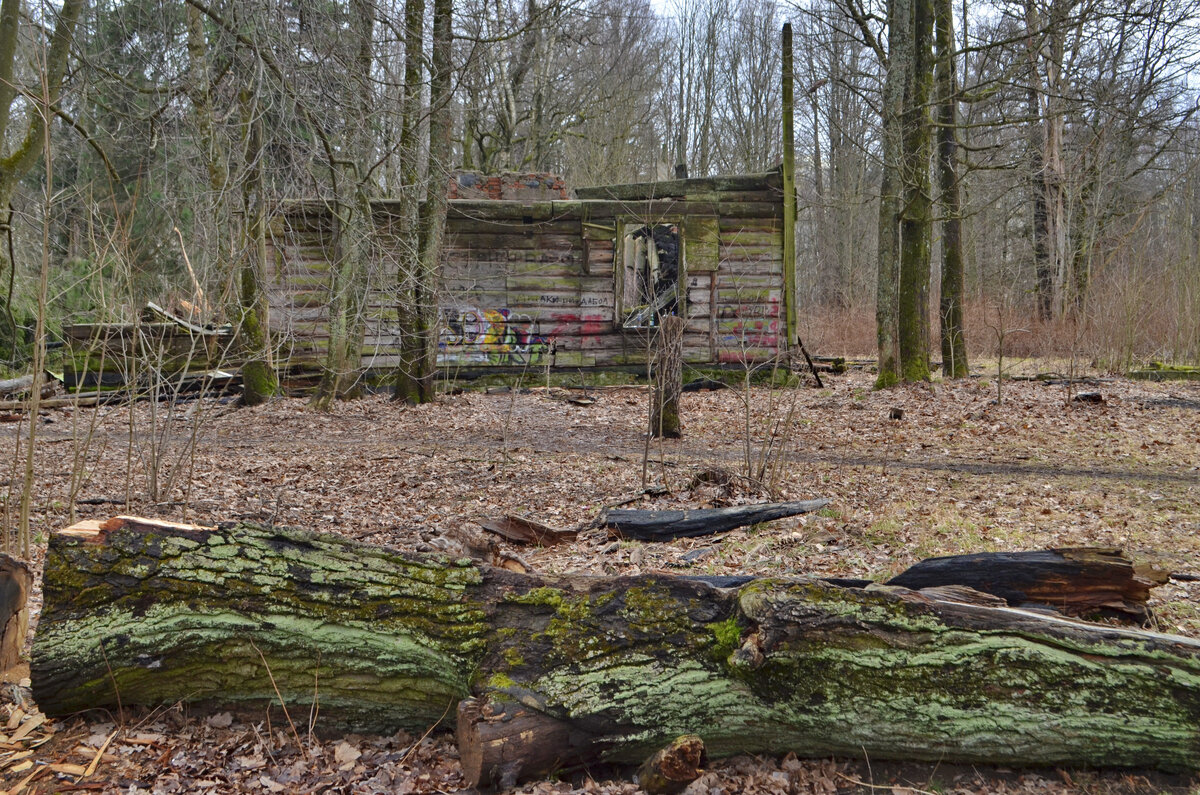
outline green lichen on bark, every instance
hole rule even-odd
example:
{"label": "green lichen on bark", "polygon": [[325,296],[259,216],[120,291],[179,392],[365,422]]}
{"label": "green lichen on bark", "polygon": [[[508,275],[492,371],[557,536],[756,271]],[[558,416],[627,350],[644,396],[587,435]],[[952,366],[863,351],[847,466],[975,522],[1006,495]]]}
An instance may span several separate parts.
{"label": "green lichen on bark", "polygon": [[[49,710],[68,711],[110,702],[118,692],[134,694],[148,704],[175,700],[239,702],[261,700],[270,671],[286,702],[308,706],[316,693],[330,721],[369,722],[381,731],[399,726],[426,727],[444,713],[447,704],[466,695],[471,671],[483,648],[486,625],[483,606],[465,599],[466,589],[482,580],[478,569],[443,559],[414,559],[392,551],[355,544],[338,537],[298,531],[282,532],[244,525],[231,530],[189,537],[125,529],[110,534],[100,554],[82,540],[55,535],[45,571],[46,603],[33,660],[39,701]],[[64,680],[85,681],[86,685],[61,692],[57,685]]]}
{"label": "green lichen on bark", "polygon": [[307,708],[318,690],[323,725],[382,731],[432,725],[460,697],[491,693],[581,728],[615,761],[637,761],[680,734],[699,733],[713,757],[738,753],[869,754],[873,757],[1032,764],[1148,765],[1189,770],[1200,760],[1200,642],[1077,622],[1010,609],[932,601],[897,588],[843,588],[811,580],[755,580],[734,591],[675,577],[548,577],[512,574],[446,558],[420,558],[327,535],[243,526],[211,533],[116,531],[101,544],[56,535],[46,562],[45,610],[34,645],[34,691],[43,709],[56,714],[115,703],[118,690],[125,705],[188,701],[253,706],[273,699],[276,684],[286,704]]}

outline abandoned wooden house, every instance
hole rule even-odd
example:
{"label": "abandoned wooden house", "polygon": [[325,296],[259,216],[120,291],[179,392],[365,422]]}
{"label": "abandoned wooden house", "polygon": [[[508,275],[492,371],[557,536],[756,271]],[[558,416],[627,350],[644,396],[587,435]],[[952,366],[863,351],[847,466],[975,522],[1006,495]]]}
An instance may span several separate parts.
{"label": "abandoned wooden house", "polygon": [[[651,330],[661,314],[674,312],[686,317],[685,360],[694,364],[722,365],[769,360],[795,340],[794,279],[785,278],[785,235],[792,232],[785,220],[782,170],[759,174],[669,181],[568,190],[559,179],[542,174],[483,178],[469,172],[452,177],[440,290],[439,365],[456,371],[499,368],[610,368],[645,363]],[[293,365],[319,362],[328,341],[328,288],[331,251],[329,212],[308,202],[292,208],[275,223],[270,261],[271,329],[283,345],[281,360]],[[398,362],[402,332],[397,314],[395,230],[399,203],[381,199],[374,204],[379,242],[371,269],[362,362],[364,368],[389,368]]]}

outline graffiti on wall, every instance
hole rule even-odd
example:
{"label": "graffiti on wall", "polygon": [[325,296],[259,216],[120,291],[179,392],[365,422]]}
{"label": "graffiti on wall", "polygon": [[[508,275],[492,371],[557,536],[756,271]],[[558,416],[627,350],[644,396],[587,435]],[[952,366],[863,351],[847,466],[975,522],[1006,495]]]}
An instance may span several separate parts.
{"label": "graffiti on wall", "polygon": [[438,364],[510,366],[538,365],[545,364],[544,357],[552,352],[552,337],[536,334],[537,324],[533,319],[505,308],[483,309],[472,306],[460,306],[442,308],[442,323],[439,333]]}

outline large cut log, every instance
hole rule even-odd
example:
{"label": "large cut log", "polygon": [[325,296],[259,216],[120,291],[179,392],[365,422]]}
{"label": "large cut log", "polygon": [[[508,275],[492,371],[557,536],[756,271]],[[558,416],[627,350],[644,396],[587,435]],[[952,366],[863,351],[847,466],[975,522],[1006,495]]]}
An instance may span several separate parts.
{"label": "large cut log", "polygon": [[738,753],[841,754],[968,763],[1132,765],[1179,769],[1200,768],[1200,642],[1188,638],[1095,624],[1004,606],[963,603],[894,586],[845,587],[810,579],[758,579],[729,588],[670,576],[593,577],[523,575],[463,560],[414,556],[332,535],[245,525],[211,530],[123,522],[51,537],[45,565],[44,606],[33,649],[32,682],[40,707],[53,716],[102,706],[186,703],[261,713],[279,694],[293,714],[306,714],[317,697],[321,727],[376,731],[428,728],[454,715],[461,699],[478,698],[475,708],[457,711],[464,760],[475,758],[480,781],[538,775],[550,757],[564,766],[596,759],[635,764],[682,734],[698,734],[712,758]]}
{"label": "large cut log", "polygon": [[1151,617],[1147,602],[1152,587],[1167,581],[1169,575],[1150,566],[1136,566],[1118,550],[1098,548],[1065,548],[1037,551],[986,553],[940,557],[921,561],[889,582],[913,590],[952,585],[965,586],[1003,598],[1010,606],[1052,609],[1063,614],[1087,617],[1110,617],[1147,623]]}
{"label": "large cut log", "polygon": [[610,509],[600,516],[600,524],[623,537],[637,540],[662,541],[721,533],[741,527],[770,521],[819,510],[831,504],[826,498],[816,500],[748,505],[711,509],[683,510],[654,510]]}

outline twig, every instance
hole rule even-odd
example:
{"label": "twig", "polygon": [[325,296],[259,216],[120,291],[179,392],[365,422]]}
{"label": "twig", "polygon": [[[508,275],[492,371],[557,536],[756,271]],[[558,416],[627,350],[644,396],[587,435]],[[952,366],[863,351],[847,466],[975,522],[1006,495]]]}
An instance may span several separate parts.
{"label": "twig", "polygon": [[267,662],[263,653],[255,643],[251,640],[250,644],[259,654],[278,699],[280,703],[295,740],[303,757],[307,761],[309,757],[307,750],[303,743],[293,722],[269,665]]}
{"label": "twig", "polygon": [[109,735],[98,750],[91,762],[85,770],[80,780],[87,778],[94,774],[100,763],[105,752],[114,739],[120,729],[116,728]]}
{"label": "twig", "polygon": [[441,717],[436,721],[411,745],[409,749],[397,764],[397,767],[402,766],[416,749],[432,732],[445,718],[454,704],[453,698],[448,703]]}
{"label": "twig", "polygon": [[118,707],[119,722],[122,727],[125,725],[125,718],[118,685],[113,671],[109,662],[103,642],[99,644],[113,687]]}
{"label": "twig", "polygon": [[311,741],[313,734],[319,712],[319,680],[320,658],[320,653],[318,650],[316,665],[314,672],[314,693],[313,704],[310,711],[308,734]]}
{"label": "twig", "polygon": [[835,772],[835,775],[853,784],[875,790],[888,790],[893,791],[897,789],[903,789],[918,795],[938,795],[938,793],[911,787],[900,787],[892,785],[874,785],[846,775],[840,772]]}

